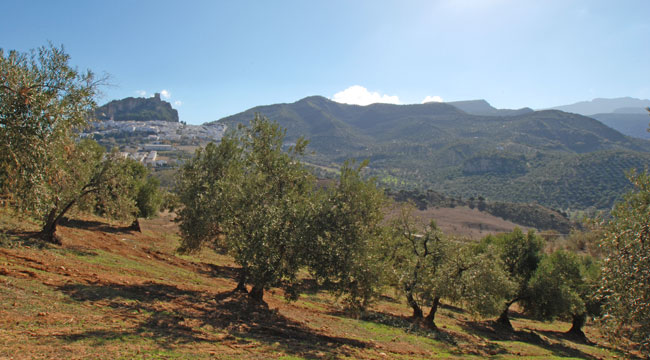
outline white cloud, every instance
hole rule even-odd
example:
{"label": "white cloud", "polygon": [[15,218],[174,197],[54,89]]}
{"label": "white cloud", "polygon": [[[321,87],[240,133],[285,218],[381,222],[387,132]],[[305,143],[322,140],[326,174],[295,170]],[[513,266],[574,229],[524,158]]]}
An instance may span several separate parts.
{"label": "white cloud", "polygon": [[136,90],[135,92],[138,96],[142,97],[146,97],[147,93],[145,90]]}
{"label": "white cloud", "polygon": [[443,99],[439,96],[431,96],[429,95],[424,98],[421,103],[424,104],[424,103],[433,102],[443,102]]}
{"label": "white cloud", "polygon": [[170,99],[171,98],[171,94],[168,90],[162,89],[160,93],[162,98],[166,99]]}
{"label": "white cloud", "polygon": [[371,92],[359,85],[355,85],[333,95],[331,99],[336,102],[349,104],[362,105],[367,105],[375,103],[379,103],[402,104],[397,96],[392,96],[384,94],[383,95],[377,92]]}
{"label": "white cloud", "polygon": [[174,103],[175,106],[180,107],[182,105],[182,101],[178,100],[177,99]]}

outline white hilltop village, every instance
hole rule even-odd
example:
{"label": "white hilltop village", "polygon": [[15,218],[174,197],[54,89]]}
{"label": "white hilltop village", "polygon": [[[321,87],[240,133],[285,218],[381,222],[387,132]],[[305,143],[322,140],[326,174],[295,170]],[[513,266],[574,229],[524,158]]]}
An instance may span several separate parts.
{"label": "white hilltop village", "polygon": [[159,167],[169,166],[167,160],[159,159],[158,152],[173,151],[179,146],[210,142],[219,142],[227,128],[225,124],[214,123],[207,125],[188,125],[184,123],[158,120],[140,121],[124,120],[116,121],[112,119],[91,122],[89,127],[82,133],[80,137],[89,137],[98,140],[113,138],[113,139],[126,138],[138,140],[121,145],[120,149],[129,149],[121,152],[122,156],[131,158],[150,166]]}

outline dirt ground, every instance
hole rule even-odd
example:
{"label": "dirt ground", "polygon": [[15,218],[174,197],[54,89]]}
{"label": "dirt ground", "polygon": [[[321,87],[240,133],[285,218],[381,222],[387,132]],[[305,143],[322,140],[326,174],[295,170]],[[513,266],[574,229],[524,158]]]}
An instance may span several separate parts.
{"label": "dirt ground", "polygon": [[[489,319],[479,319],[446,303],[437,319],[439,331],[426,330],[410,320],[407,307],[398,294],[388,293],[366,314],[359,318],[347,313],[335,297],[316,288],[307,277],[303,283],[303,294],[297,302],[286,302],[280,290],[272,289],[265,294],[266,304],[251,302],[245,294],[233,292],[238,269],[231,258],[207,249],[197,254],[185,255],[177,253],[178,237],[172,214],[164,214],[157,219],[142,221],[142,233],[129,231],[124,224],[107,223],[97,218],[82,217],[67,221],[58,230],[64,244],[60,246],[45,244],[34,238],[37,225],[5,211],[0,216],[1,235],[0,242],[0,359],[158,359],[181,358],[256,359],[416,359],[447,358],[575,358],[600,359],[621,357],[591,325],[585,330],[591,342],[583,343],[566,337],[563,333],[570,325],[562,322],[539,323],[514,313],[515,332],[497,329]],[[432,211],[428,215],[441,218],[442,214]],[[471,211],[462,216],[468,219],[475,215]],[[495,223],[490,231],[502,226]]]}

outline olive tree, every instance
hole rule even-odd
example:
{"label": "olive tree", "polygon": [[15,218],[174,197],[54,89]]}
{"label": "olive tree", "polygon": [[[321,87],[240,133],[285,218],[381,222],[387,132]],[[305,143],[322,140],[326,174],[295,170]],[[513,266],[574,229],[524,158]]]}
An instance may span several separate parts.
{"label": "olive tree", "polygon": [[340,178],[336,186],[326,190],[324,194],[319,194],[316,201],[318,208],[313,224],[313,238],[309,241],[308,263],[313,275],[336,293],[345,297],[345,301],[349,308],[358,312],[363,311],[377,294],[384,282],[383,275],[383,266],[387,248],[384,240],[386,236],[385,227],[381,224],[384,218],[383,209],[386,203],[386,196],[376,185],[373,179],[363,180],[362,171],[367,164],[367,160],[357,166],[347,161],[340,170]]}
{"label": "olive tree", "polygon": [[[181,252],[190,252],[198,250],[205,244],[209,244],[223,251],[227,251],[227,246],[222,240],[225,233],[223,225],[229,216],[234,216],[233,211],[237,198],[240,194],[235,187],[243,175],[242,150],[234,136],[224,136],[219,144],[209,143],[203,148],[199,148],[191,159],[184,164],[177,176],[176,192],[180,206],[177,212],[179,225],[182,236]],[[240,288],[245,289],[242,282]]]}
{"label": "olive tree", "polygon": [[264,290],[272,286],[282,286],[289,298],[295,297],[298,271],[307,264],[305,253],[310,247],[310,240],[314,233],[312,223],[315,210],[315,179],[299,160],[305,149],[307,142],[301,138],[285,152],[283,148],[285,133],[278,125],[256,114],[250,124],[226,135],[219,145],[209,145],[182,169],[179,182],[180,201],[184,206],[179,215],[183,237],[182,249],[196,249],[208,241],[214,242],[225,236],[225,247],[241,267],[240,290],[246,282],[251,285],[250,297],[262,302]]}
{"label": "olive tree", "polygon": [[181,251],[197,250],[207,243],[228,252],[241,267],[237,289],[247,291],[246,285],[252,285],[248,296],[262,302],[264,290],[272,286],[282,287],[288,300],[298,297],[298,270],[307,269],[322,283],[326,283],[330,289],[343,296],[352,307],[360,309],[367,305],[381,283],[379,260],[381,256],[380,240],[383,233],[381,208],[385,198],[372,181],[362,180],[361,171],[365,163],[358,167],[347,164],[342,167],[340,180],[336,186],[328,189],[317,188],[314,177],[300,161],[308,142],[301,138],[292,146],[284,147],[285,132],[277,124],[257,115],[248,126],[242,126],[224,136],[218,145],[210,144],[196,152],[194,158],[186,163],[180,172],[177,189],[181,206],[178,218],[182,235]]}
{"label": "olive tree", "polygon": [[528,283],[537,268],[542,256],[543,243],[543,239],[535,234],[531,229],[526,235],[519,228],[515,228],[512,232],[495,235],[490,235],[484,238],[481,243],[483,247],[491,245],[496,248],[504,265],[510,279],[516,285],[515,290],[505,303],[497,322],[507,328],[512,328],[508,315],[510,307],[515,303],[524,300],[527,296]]}
{"label": "olive tree", "polygon": [[69,57],[62,48],[50,46],[26,53],[10,51],[7,55],[0,48],[0,191],[14,206],[43,220],[44,225],[41,233],[46,240],[57,243],[61,241],[55,236],[56,226],[66,213],[81,200],[91,194],[102,198],[107,212],[117,216],[133,213],[133,175],[124,159],[119,159],[115,154],[105,155],[103,149],[92,140],[77,141],[78,133],[87,123],[95,104],[94,98],[100,83],[90,71],[82,73],[68,64]]}
{"label": "olive tree", "polygon": [[[90,211],[98,215],[125,220],[132,220],[130,229],[141,232],[139,218],[150,218],[158,214],[162,201],[162,193],[159,180],[151,175],[149,169],[140,162],[119,156],[114,151],[103,156],[101,162],[96,162],[93,166],[97,169],[104,167],[113,167],[112,170],[106,169],[101,177],[95,179],[95,190],[80,199],[80,208]],[[109,180],[108,176],[113,176],[115,180]]]}
{"label": "olive tree", "polygon": [[6,53],[0,48],[0,191],[17,207],[24,210],[36,210],[51,197],[49,183],[52,179],[52,174],[60,172],[60,159],[74,154],[76,132],[86,125],[87,117],[91,114],[95,104],[94,98],[97,93],[99,83],[91,71],[82,73],[68,64],[69,57],[62,48],[57,48],[50,45],[27,53],[12,51]]}
{"label": "olive tree", "polygon": [[650,354],[650,174],[646,171],[638,174],[632,173],[628,176],[636,189],[626,194],[624,200],[616,205],[611,213],[611,218],[603,223],[605,231],[601,246],[605,255],[602,270],[602,284],[601,293],[604,298],[603,318],[606,328],[613,337],[626,336],[638,343],[645,354]]}
{"label": "olive tree", "polygon": [[600,280],[600,271],[599,266],[593,258],[562,250],[558,250],[548,256],[544,256],[529,283],[528,295],[522,302],[526,311],[538,319],[547,320],[553,320],[559,317],[569,318],[572,322],[572,326],[567,333],[581,339],[586,340],[583,328],[589,315],[593,316],[599,314],[600,302],[596,294]]}
{"label": "olive tree", "polygon": [[[418,220],[411,215],[413,208],[408,205],[402,208],[400,215],[393,223],[394,237],[391,246],[393,250],[389,267],[393,284],[403,292],[409,305],[413,311],[413,318],[424,323],[428,328],[436,328],[435,316],[442,299],[446,299],[455,303],[461,304],[471,311],[483,315],[493,315],[499,311],[512,286],[499,257],[492,247],[479,248],[471,244],[443,235],[433,220],[423,230],[418,224]],[[422,317],[424,305],[430,306],[430,310],[426,317]]]}
{"label": "olive tree", "polygon": [[60,243],[60,239],[55,234],[58,223],[68,212],[72,208],[85,198],[92,197],[103,215],[115,218],[127,219],[138,215],[138,209],[136,199],[140,184],[144,181],[146,170],[141,164],[121,157],[115,152],[106,154],[101,146],[94,141],[87,139],[72,145],[69,150],[51,161],[55,165],[46,175],[47,182],[40,185],[45,188],[38,203],[33,205],[34,213],[42,216],[44,224],[40,234],[47,240],[54,243]]}

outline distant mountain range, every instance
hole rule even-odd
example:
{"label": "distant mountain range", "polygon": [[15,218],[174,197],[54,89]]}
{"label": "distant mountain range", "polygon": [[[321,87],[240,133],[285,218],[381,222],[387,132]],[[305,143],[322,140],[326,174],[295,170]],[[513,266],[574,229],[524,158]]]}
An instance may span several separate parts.
{"label": "distant mountain range", "polygon": [[584,101],[569,105],[554,107],[554,109],[585,115],[596,119],[600,121],[604,124],[626,135],[650,140],[650,134],[648,130],[650,119],[649,114],[646,108],[650,106],[650,100],[645,100],[628,97],[623,98],[607,99],[598,98],[591,101]]}
{"label": "distant mountain range", "polygon": [[587,116],[605,113],[620,113],[647,114],[645,108],[650,107],[650,100],[639,99],[628,97],[623,97],[621,98],[613,98],[609,99],[605,98],[597,98],[590,101],[586,101],[578,102],[573,104],[553,107],[552,109],[579,114]]}
{"label": "distant mountain range", "polygon": [[337,166],[347,159],[370,159],[370,172],[383,184],[395,188],[428,188],[455,196],[483,196],[495,200],[522,202],[536,201],[541,204],[564,209],[607,208],[630,186],[623,173],[630,168],[642,168],[650,165],[650,142],[626,136],[596,120],[582,115],[555,110],[535,111],[527,108],[516,110],[495,109],[483,100],[407,105],[375,104],[364,106],[341,104],[319,96],[312,96],[293,103],[261,106],[218,120],[229,126],[248,122],[258,112],[287,128],[287,141],[292,142],[301,134],[310,140],[310,149],[315,152],[305,159],[322,170]]}

